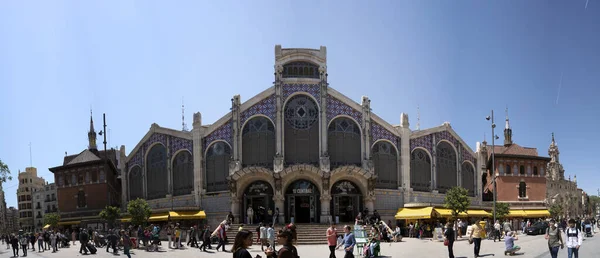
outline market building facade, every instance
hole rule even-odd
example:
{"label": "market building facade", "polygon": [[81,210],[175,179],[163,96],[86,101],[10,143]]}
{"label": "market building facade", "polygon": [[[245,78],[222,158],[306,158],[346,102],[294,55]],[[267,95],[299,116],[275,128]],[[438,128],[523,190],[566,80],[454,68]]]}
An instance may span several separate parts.
{"label": "market building facade", "polygon": [[242,103],[239,94],[231,99],[231,111],[213,124],[203,125],[200,112],[194,114],[192,131],[174,130],[153,124],[146,134],[127,156],[122,145],[122,203],[138,198],[147,199],[156,214],[152,216],[157,220],[167,214],[178,217],[172,212],[205,215],[210,225],[219,222],[231,211],[238,222],[252,216],[254,222],[267,221],[278,211],[280,222],[313,223],[326,223],[330,221],[351,222],[361,210],[378,211],[384,220],[393,219],[400,207],[416,207],[442,206],[445,192],[453,186],[461,186],[468,189],[474,207],[481,206],[481,157],[469,148],[448,123],[430,129],[411,131],[407,114],[400,114],[400,125],[393,125],[372,113],[369,97],[364,97],[357,103],[329,86],[327,81],[326,48],[314,49],[285,49],[278,45],[275,49],[275,81],[273,86]]}

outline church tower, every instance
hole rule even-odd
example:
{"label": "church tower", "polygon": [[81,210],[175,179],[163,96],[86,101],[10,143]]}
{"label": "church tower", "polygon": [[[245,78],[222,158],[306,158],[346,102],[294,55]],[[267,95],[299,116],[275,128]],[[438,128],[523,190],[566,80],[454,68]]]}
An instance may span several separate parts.
{"label": "church tower", "polygon": [[88,139],[89,143],[88,148],[90,150],[96,150],[97,152],[97,147],[96,142],[97,136],[94,127],[93,122],[92,113],[90,110],[90,128],[88,134]]}
{"label": "church tower", "polygon": [[547,177],[551,178],[553,181],[564,180],[564,170],[559,160],[559,155],[560,153],[557,145],[555,141],[554,133],[552,133],[552,141],[549,147],[548,151],[548,155],[549,155],[551,159],[547,166]]}
{"label": "church tower", "polygon": [[505,136],[504,142],[504,146],[508,147],[509,146],[513,144],[512,139],[512,130],[510,127],[508,115],[508,107],[506,110],[506,122],[504,132],[504,138]]}

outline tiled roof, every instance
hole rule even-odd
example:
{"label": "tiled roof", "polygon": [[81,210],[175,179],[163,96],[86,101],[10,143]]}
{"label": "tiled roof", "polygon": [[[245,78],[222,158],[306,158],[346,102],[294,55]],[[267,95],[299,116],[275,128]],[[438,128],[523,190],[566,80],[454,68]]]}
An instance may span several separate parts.
{"label": "tiled roof", "polygon": [[91,150],[86,149],[78,155],[73,159],[66,164],[66,165],[70,165],[79,163],[83,163],[91,161],[97,161],[101,159],[97,156],[97,155],[90,151]]}
{"label": "tiled roof", "polygon": [[[514,144],[512,144],[508,146],[498,146],[500,145],[493,146],[495,154],[508,155],[529,156],[536,157],[540,156],[538,154],[537,148],[523,147],[517,144],[512,143]],[[492,154],[492,150],[488,151],[488,157]]]}

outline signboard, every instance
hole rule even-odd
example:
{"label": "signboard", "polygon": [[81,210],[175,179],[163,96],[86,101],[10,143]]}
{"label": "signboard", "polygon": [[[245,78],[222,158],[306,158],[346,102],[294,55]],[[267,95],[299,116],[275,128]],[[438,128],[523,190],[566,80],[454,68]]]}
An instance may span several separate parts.
{"label": "signboard", "polygon": [[306,188],[304,189],[294,189],[292,190],[293,194],[311,194],[313,193],[312,188]]}
{"label": "signboard", "polygon": [[434,230],[435,233],[434,234],[435,238],[439,241],[443,241],[443,237],[444,237],[443,233],[443,229],[438,227],[437,226]]}

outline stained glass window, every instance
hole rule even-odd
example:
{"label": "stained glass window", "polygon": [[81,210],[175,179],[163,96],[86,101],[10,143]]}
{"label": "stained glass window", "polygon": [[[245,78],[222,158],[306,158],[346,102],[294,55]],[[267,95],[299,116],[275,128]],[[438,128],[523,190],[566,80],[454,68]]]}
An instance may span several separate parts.
{"label": "stained glass window", "polygon": [[174,196],[189,194],[193,191],[194,186],[193,163],[192,155],[187,151],[180,151],[177,155],[173,161],[173,186]]}
{"label": "stained glass window", "polygon": [[344,117],[340,117],[331,122],[328,129],[328,150],[330,158],[330,163],[331,169],[335,169],[337,167],[347,165],[354,165],[360,167],[362,162],[361,153],[361,138],[359,126],[351,119]]}
{"label": "stained glass window", "polygon": [[331,189],[332,195],[336,195],[341,194],[343,195],[348,194],[355,194],[360,195],[361,193],[360,189],[352,182],[346,180],[342,180],[335,183]]}
{"label": "stained glass window", "polygon": [[220,191],[224,191],[228,189],[226,177],[228,176],[229,172],[229,161],[231,157],[231,148],[224,142],[220,141],[211,145],[208,150],[206,156],[206,177],[207,191],[211,192]]}
{"label": "stained glass window", "polygon": [[138,198],[143,198],[143,187],[142,174],[141,172],[142,170],[140,166],[135,166],[130,170],[128,183],[129,185],[129,192],[130,200],[134,200]]}
{"label": "stained glass window", "polygon": [[438,187],[438,191],[441,193],[444,193],[451,188],[457,186],[457,166],[456,153],[453,147],[449,143],[442,141],[437,145],[436,150],[436,163],[437,175],[436,179]]}
{"label": "stained glass window", "polygon": [[374,166],[375,174],[377,175],[376,184],[376,188],[389,189],[397,189],[398,185],[398,168],[397,153],[395,147],[387,141],[378,141],[373,147],[372,154]]}
{"label": "stained glass window", "polygon": [[461,183],[463,188],[467,189],[470,196],[474,195],[475,188],[474,184],[475,176],[475,172],[473,167],[471,163],[465,162],[464,162],[461,169],[462,177]]}
{"label": "stained glass window", "polygon": [[430,191],[431,183],[431,169],[432,169],[430,156],[424,150],[420,149],[415,149],[411,155],[410,174],[411,188],[416,191]]}
{"label": "stained glass window", "polygon": [[150,150],[147,156],[147,199],[151,199],[164,198],[168,192],[168,188],[167,161],[167,155],[165,146],[161,144],[155,144]]}
{"label": "stained glass window", "polygon": [[303,95],[296,95],[289,100],[286,105],[285,112],[285,116],[286,122],[294,128],[299,130],[303,130],[310,129],[314,124],[318,122],[318,114],[319,114],[317,106],[313,99],[307,96]]}
{"label": "stained glass window", "polygon": [[258,117],[254,117],[245,124],[242,133],[242,164],[244,167],[253,166],[260,166],[272,169],[273,161],[276,150],[275,130],[272,122],[265,117],[260,116]]}
{"label": "stained glass window", "polygon": [[282,76],[285,78],[316,78],[316,79],[320,78],[319,74],[319,70],[317,65],[307,62],[291,62],[283,66],[283,71]]}

